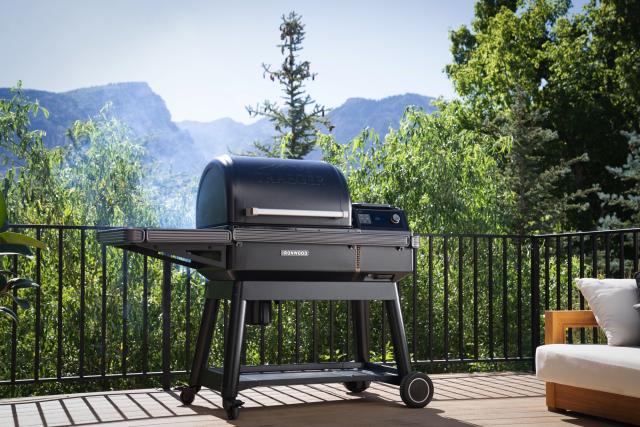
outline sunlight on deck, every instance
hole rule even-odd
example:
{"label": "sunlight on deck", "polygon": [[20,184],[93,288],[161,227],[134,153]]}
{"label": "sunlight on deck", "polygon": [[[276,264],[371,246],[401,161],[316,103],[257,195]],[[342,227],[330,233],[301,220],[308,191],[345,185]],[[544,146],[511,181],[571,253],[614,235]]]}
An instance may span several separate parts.
{"label": "sunlight on deck", "polygon": [[456,374],[432,376],[436,390],[434,401],[425,409],[407,409],[400,400],[396,386],[374,383],[370,389],[360,395],[348,394],[340,384],[307,385],[282,387],[262,387],[243,391],[240,397],[245,403],[239,419],[227,422],[225,413],[221,408],[219,395],[207,389],[203,389],[189,408],[180,404],[177,391],[147,390],[120,391],[0,400],[0,421],[2,426],[60,426],[104,424],[111,426],[189,425],[288,426],[314,425],[357,426],[466,426],[525,425],[606,426],[615,424],[594,418],[566,413],[547,412],[544,397],[544,384],[529,374],[496,373],[492,374]]}

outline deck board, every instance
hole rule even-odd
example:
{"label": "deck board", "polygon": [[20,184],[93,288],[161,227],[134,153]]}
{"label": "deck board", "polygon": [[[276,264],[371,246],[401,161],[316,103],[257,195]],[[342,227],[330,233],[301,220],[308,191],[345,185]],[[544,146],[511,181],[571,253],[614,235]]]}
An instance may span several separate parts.
{"label": "deck board", "polygon": [[532,375],[516,373],[494,373],[490,374],[449,374],[432,376],[436,390],[433,402],[425,409],[407,409],[399,398],[397,387],[386,384],[374,383],[370,389],[360,395],[349,394],[340,384],[321,384],[256,388],[243,391],[240,397],[246,403],[238,420],[227,421],[218,394],[208,389],[202,389],[190,407],[180,404],[177,391],[147,390],[119,391],[0,400],[0,425],[10,427],[93,425],[122,426],[294,426],[434,426],[452,427],[475,426],[601,426],[622,425],[591,417],[568,413],[554,413],[546,410],[544,395],[544,384]]}

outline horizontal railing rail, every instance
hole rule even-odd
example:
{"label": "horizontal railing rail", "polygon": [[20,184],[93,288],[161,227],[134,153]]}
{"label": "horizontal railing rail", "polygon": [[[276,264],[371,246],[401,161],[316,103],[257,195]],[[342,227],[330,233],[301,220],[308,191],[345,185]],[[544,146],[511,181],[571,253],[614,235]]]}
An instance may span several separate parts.
{"label": "horizontal railing rail", "polygon": [[[18,386],[56,383],[75,384],[116,379],[157,379],[164,388],[189,371],[202,309],[205,279],[190,269],[139,254],[99,245],[95,231],[106,227],[19,224],[11,227],[46,242],[49,250],[36,250],[34,258],[4,257],[4,267],[17,276],[32,278],[42,286],[35,291],[23,290],[20,295],[30,301],[31,308],[18,310],[20,321],[16,324],[0,318],[0,360],[0,395],[11,395]],[[531,369],[536,347],[541,344],[544,309],[584,309],[586,303],[573,284],[575,277],[631,277],[638,268],[638,228],[629,229],[521,236],[509,234],[421,234],[421,246],[414,254],[414,273],[398,284],[412,362],[426,370],[448,370],[491,369],[511,362],[510,369]],[[315,302],[276,302],[274,318],[270,326],[247,326],[247,341],[241,357],[246,364],[346,361],[353,358],[350,305],[339,301]],[[370,313],[371,342],[370,353],[373,360],[392,363],[392,350],[384,305],[372,302]],[[224,303],[210,363],[220,365],[229,307]],[[596,343],[599,338],[595,330],[580,330],[577,339],[570,330],[569,339]]]}

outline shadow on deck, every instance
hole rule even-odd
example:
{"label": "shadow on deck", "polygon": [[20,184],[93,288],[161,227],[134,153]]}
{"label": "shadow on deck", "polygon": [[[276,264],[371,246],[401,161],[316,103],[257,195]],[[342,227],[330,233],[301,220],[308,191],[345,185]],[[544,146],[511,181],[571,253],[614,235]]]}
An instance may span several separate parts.
{"label": "shadow on deck", "polygon": [[47,427],[102,424],[113,426],[183,425],[292,426],[310,425],[355,426],[467,426],[524,425],[607,426],[616,424],[589,417],[566,413],[547,412],[544,397],[544,384],[530,374],[496,373],[492,374],[453,374],[432,376],[436,390],[433,402],[425,409],[408,409],[400,400],[397,387],[385,384],[374,383],[366,392],[356,395],[349,393],[339,384],[308,385],[281,387],[262,387],[243,391],[240,397],[245,403],[238,420],[227,421],[219,395],[207,389],[201,390],[191,407],[182,406],[177,391],[147,390],[121,391],[0,400],[0,425],[5,426],[43,426]]}

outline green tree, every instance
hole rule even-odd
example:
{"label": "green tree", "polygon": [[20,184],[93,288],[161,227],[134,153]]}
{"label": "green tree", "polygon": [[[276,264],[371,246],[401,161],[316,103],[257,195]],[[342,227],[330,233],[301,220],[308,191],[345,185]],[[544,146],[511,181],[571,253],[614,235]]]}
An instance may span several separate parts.
{"label": "green tree", "polygon": [[424,232],[484,232],[500,230],[504,222],[502,206],[497,201],[503,200],[504,184],[496,159],[495,142],[489,135],[467,128],[468,112],[462,104],[454,102],[449,104],[440,103],[438,112],[429,115],[420,110],[408,109],[397,130],[392,130],[383,141],[373,132],[367,130],[348,144],[338,144],[331,136],[323,136],[321,143],[325,159],[341,168],[346,175],[353,200],[393,204],[406,210],[412,229]]}
{"label": "green tree", "polygon": [[446,67],[446,71],[452,80],[457,92],[474,107],[474,112],[484,118],[493,118],[496,114],[512,105],[516,88],[523,90],[535,101],[539,99],[538,92],[549,73],[544,58],[544,46],[551,39],[550,30],[558,19],[566,13],[570,4],[569,0],[509,1],[497,1],[483,0],[476,3],[476,16],[472,23],[472,29],[463,26],[450,34],[454,62]]}
{"label": "green tree", "polygon": [[283,15],[280,27],[280,37],[282,41],[278,46],[284,59],[280,68],[276,70],[272,69],[271,65],[263,64],[263,76],[279,83],[282,87],[284,105],[283,109],[275,102],[267,100],[252,107],[248,106],[247,110],[252,117],[266,117],[273,123],[277,134],[272,144],[265,144],[258,142],[254,144],[257,153],[268,156],[301,159],[315,147],[319,128],[324,127],[331,130],[332,126],[329,120],[325,115],[327,111],[324,106],[317,104],[305,91],[305,82],[310,79],[314,80],[317,74],[310,71],[310,62],[300,60],[299,53],[303,48],[302,44],[305,37],[305,28],[298,13],[292,12],[288,16]]}
{"label": "green tree", "polygon": [[[3,149],[0,161],[8,167],[4,180],[4,188],[8,196],[12,215],[18,222],[35,224],[104,225],[182,226],[189,216],[184,211],[194,193],[195,182],[182,176],[159,173],[154,159],[149,157],[144,142],[135,136],[129,127],[111,115],[109,105],[105,106],[95,117],[82,121],[76,121],[68,132],[69,144],[60,147],[46,148],[42,140],[43,132],[29,129],[30,123],[29,116],[39,110],[37,104],[26,100],[18,90],[12,100],[4,100],[0,108],[13,111],[12,116],[4,115],[5,124],[11,122],[10,129],[17,129],[10,134],[5,130],[0,143]],[[180,192],[174,187],[180,185]]]}
{"label": "green tree", "polygon": [[[4,150],[7,154],[2,160],[1,164],[5,167],[14,167],[19,161],[20,157],[32,147],[42,146],[43,131],[29,131],[30,116],[38,114],[41,110],[44,115],[48,115],[48,111],[41,108],[37,102],[28,102],[21,94],[21,82],[18,82],[11,99],[0,99],[0,149]],[[9,217],[5,200],[4,190],[0,194],[0,259],[8,255],[20,255],[30,257],[32,253],[31,248],[45,249],[45,245],[40,241],[25,235],[9,231]],[[37,288],[39,285],[29,279],[16,277],[10,278],[12,271],[0,268],[0,297],[7,297],[12,299],[15,305],[24,309],[29,307],[28,300],[18,297],[17,291],[28,288]],[[0,306],[0,314],[5,314],[17,322],[18,318],[16,312],[10,307]]]}
{"label": "green tree", "polygon": [[0,160],[3,167],[15,165],[16,161],[24,156],[25,152],[29,150],[35,145],[41,145],[44,132],[39,130],[32,130],[29,128],[30,122],[30,116],[35,116],[41,112],[46,118],[50,114],[46,109],[42,108],[37,101],[31,102],[25,98],[22,92],[22,82],[19,81],[15,88],[11,89],[12,99],[0,99],[0,147],[4,153]]}
{"label": "green tree", "polygon": [[[639,68],[640,36],[640,3],[629,0],[607,0],[590,2],[581,13],[568,14],[570,2],[566,0],[532,0],[515,2],[477,2],[476,16],[471,29],[464,27],[451,34],[454,62],[446,68],[459,94],[472,106],[479,121],[493,118],[513,105],[516,88],[523,89],[536,108],[548,112],[543,126],[558,133],[558,141],[549,141],[540,160],[544,169],[558,164],[558,159],[572,159],[587,153],[591,161],[572,164],[572,180],[565,180],[555,193],[559,197],[599,186],[606,192],[617,194],[624,190],[622,183],[611,178],[605,166],[624,163],[625,143],[620,130],[638,130],[640,126],[639,102],[640,86]],[[589,214],[569,214],[572,227],[584,229],[592,228],[604,212],[596,195],[591,193]]]}
{"label": "green tree", "polygon": [[115,118],[108,115],[108,108],[104,108],[96,117],[83,121],[76,121],[68,133],[74,148],[69,154],[60,172],[69,199],[85,204],[85,208],[79,211],[74,222],[82,224],[136,226],[134,225],[158,226],[158,218],[146,195],[144,183],[151,172],[148,166],[145,147],[137,140],[128,127]]}
{"label": "green tree", "polygon": [[46,117],[49,113],[40,107],[37,101],[26,100],[21,90],[21,85],[19,81],[11,99],[0,100],[0,162],[6,169],[3,184],[3,191],[7,196],[10,216],[17,222],[30,223],[65,223],[64,195],[60,190],[60,175],[55,172],[60,166],[63,159],[65,148],[46,149],[43,141],[44,131],[30,129],[31,117],[42,111]]}
{"label": "green tree", "polygon": [[[615,179],[607,170],[607,166],[620,166],[626,161],[627,142],[621,131],[640,131],[640,14],[640,2],[632,0],[604,0],[588,4],[583,13],[560,19],[554,28],[554,41],[546,46],[545,50],[549,71],[548,84],[544,89],[541,103],[550,111],[549,123],[566,143],[564,154],[566,159],[587,152],[591,161],[587,164],[579,164],[574,167],[574,178],[566,190],[590,187],[598,183],[604,193],[621,194],[628,189],[627,182]],[[613,213],[618,207],[602,204],[594,193],[589,200],[591,204],[590,215],[574,216],[573,221],[577,228],[585,229],[596,224],[599,218]],[[627,220],[630,212],[619,212],[621,220]]]}
{"label": "green tree", "polygon": [[558,190],[571,173],[571,167],[577,163],[589,161],[587,154],[568,160],[560,159],[556,164],[548,165],[543,161],[546,148],[551,145],[563,144],[558,139],[557,132],[544,127],[546,114],[530,106],[525,93],[518,90],[513,105],[506,111],[499,114],[489,127],[500,138],[504,141],[501,145],[507,147],[504,159],[504,179],[511,193],[506,199],[511,201],[510,209],[506,218],[509,228],[513,233],[523,235],[539,232],[559,231],[561,227],[567,225],[567,214],[574,210],[584,211],[589,205],[584,201],[587,191],[558,195]]}
{"label": "green tree", "polygon": [[477,38],[473,31],[477,32],[481,32],[486,31],[491,18],[495,16],[503,7],[514,12],[517,8],[518,0],[483,0],[475,2],[474,13],[475,17],[472,23],[472,30],[465,25],[463,25],[456,30],[450,32],[451,46],[451,52],[453,56],[454,63],[447,66],[446,68],[449,73],[457,72],[458,67],[467,64],[471,58],[471,55],[477,46]]}
{"label": "green tree", "polygon": [[637,227],[640,222],[640,135],[637,133],[622,132],[628,142],[628,153],[626,163],[619,167],[608,167],[607,169],[615,179],[625,183],[627,188],[622,194],[609,194],[602,192],[598,194],[604,205],[615,208],[615,210],[622,211],[625,219],[621,219],[615,211],[601,219],[601,224],[604,228]]}

